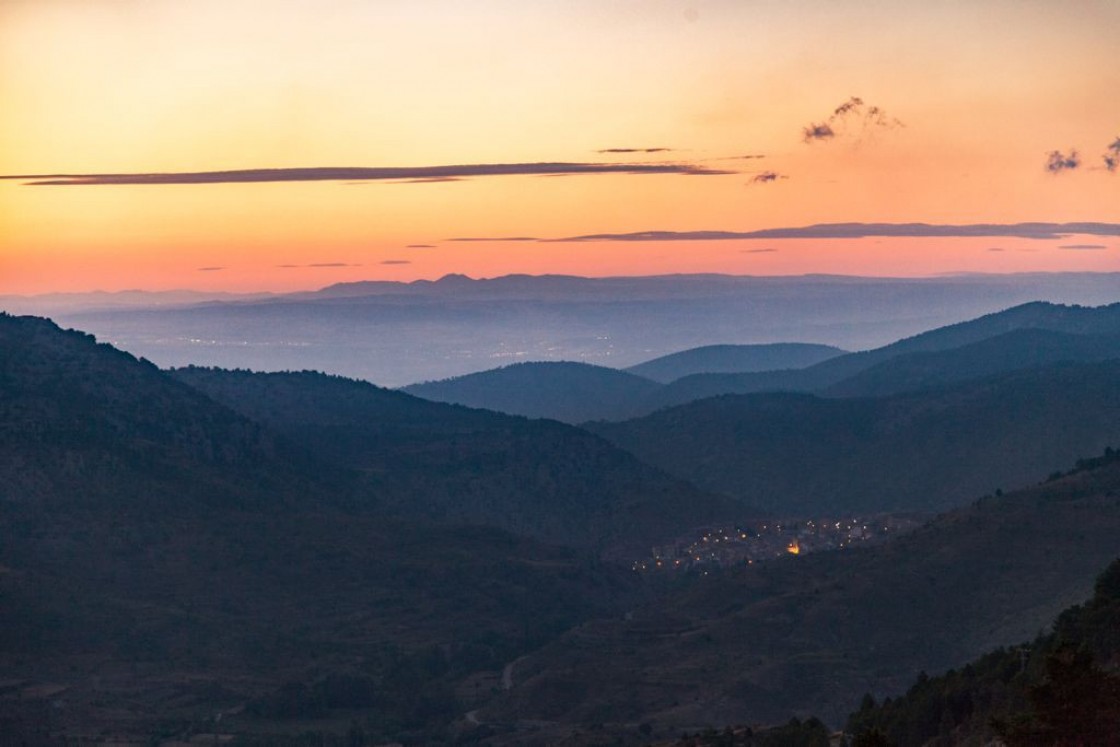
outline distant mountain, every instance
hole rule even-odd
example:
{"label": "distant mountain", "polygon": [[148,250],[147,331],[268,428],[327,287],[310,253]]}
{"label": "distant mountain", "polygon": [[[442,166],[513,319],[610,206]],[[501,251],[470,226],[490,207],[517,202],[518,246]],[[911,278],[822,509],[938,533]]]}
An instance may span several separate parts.
{"label": "distant mountain", "polygon": [[653,359],[624,369],[629,372],[662,383],[667,383],[684,376],[700,373],[732,373],[803,368],[845,353],[842,349],[826,345],[802,343],[773,343],[752,345],[712,345],[693,348]]}
{"label": "distant mountain", "polygon": [[1041,302],[1032,302],[970,320],[930,330],[875,349],[839,356],[802,369],[734,374],[698,374],[681,378],[662,389],[650,401],[650,410],[721,394],[773,391],[820,392],[876,365],[905,354],[944,351],[972,344],[1016,330],[1033,329],[1080,335],[1120,336],[1120,303],[1097,307],[1067,306]]}
{"label": "distant mountain", "polygon": [[65,325],[83,329],[164,367],[197,364],[270,371],[316,369],[395,387],[490,369],[498,362],[571,360],[619,368],[692,347],[713,344],[799,341],[834,345],[853,350],[873,348],[922,331],[1037,300],[1059,303],[1099,304],[1116,302],[1120,275],[1113,273],[1041,273],[912,279],[830,276],[768,277],[697,275],[598,278],[514,275],[485,279],[449,276],[436,281],[345,283],[312,292],[278,295],[273,298],[216,300],[171,308],[155,297],[150,305],[110,309],[91,304],[58,304],[46,298],[0,299],[0,309],[13,302],[21,313],[47,314]]}
{"label": "distant mountain", "polygon": [[445,380],[412,385],[404,388],[405,392],[430,400],[464,405],[535,418],[550,418],[571,424],[594,419],[623,419],[644,411],[641,403],[659,387],[657,383],[641,376],[605,367],[573,362],[526,362]]}
{"label": "distant mountain", "polygon": [[822,391],[829,396],[880,396],[941,386],[1007,372],[1049,365],[1061,362],[1092,362],[1120,358],[1120,334],[1104,335],[1071,334],[1036,328],[1016,330],[950,350],[904,354],[875,365]]}
{"label": "distant mountain", "polygon": [[741,516],[752,512],[734,501],[706,494],[643,463],[597,436],[556,422],[533,420],[429,401],[362,382],[309,372],[264,374],[187,367],[170,372],[173,377],[275,431],[287,441],[337,468],[357,471],[384,510],[406,517],[494,526],[556,542],[617,553],[639,547],[719,517]]}
{"label": "distant mountain", "polygon": [[786,558],[754,566],[712,571],[676,594],[636,608],[623,618],[585,623],[517,663],[511,677],[513,687],[480,711],[479,719],[501,723],[516,719],[579,724],[651,723],[661,734],[736,723],[778,723],[815,713],[837,727],[863,691],[878,699],[903,693],[920,671],[935,672],[961,665],[993,647],[1025,641],[1050,624],[1061,610],[1088,597],[1099,570],[1120,554],[1120,462],[1112,462],[999,498],[990,497],[940,517],[923,528],[880,546]]}
{"label": "distant mountain", "polygon": [[1089,364],[1070,364],[1017,372],[943,388],[879,398],[823,398],[805,394],[726,395],[697,401],[622,423],[594,423],[586,426],[643,459],[695,484],[786,515],[839,511],[938,510],[956,505],[979,493],[1028,484],[1078,457],[1120,441],[1120,360]]}

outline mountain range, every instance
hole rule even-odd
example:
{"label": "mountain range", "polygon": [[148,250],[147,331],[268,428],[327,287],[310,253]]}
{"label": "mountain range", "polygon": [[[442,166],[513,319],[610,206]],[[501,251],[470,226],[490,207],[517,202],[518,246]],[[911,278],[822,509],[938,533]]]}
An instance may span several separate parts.
{"label": "mountain range", "polygon": [[[798,371],[848,363],[852,371],[812,392],[756,392],[696,400],[629,420],[573,425],[435,402],[365,382],[310,371],[269,373],[194,367],[167,370],[44,319],[0,315],[0,696],[0,731],[32,744],[68,739],[237,739],[264,744],[401,742],[643,744],[714,726],[784,722],[814,715],[837,727],[866,691],[876,703],[904,692],[918,674],[961,666],[987,651],[1029,639],[1090,592],[1095,575],[1120,553],[1120,463],[1107,447],[1120,443],[1116,305],[1094,309],[1032,304],[897,343],[888,353],[842,354]],[[629,561],[708,528],[761,520],[759,507],[779,515],[864,517],[881,510],[944,511],[924,526],[880,544],[729,566],[699,563],[687,571],[635,571]],[[574,365],[551,368],[557,377],[610,375],[623,386],[598,402],[571,394],[573,404],[618,407],[635,379],[652,396],[667,387],[627,372]],[[547,376],[519,395],[548,405]],[[539,365],[510,367],[513,375],[549,370]]]}
{"label": "mountain range", "polygon": [[16,313],[48,315],[65,326],[82,329],[163,367],[201,365],[269,371],[313,369],[395,387],[472,373],[515,362],[569,360],[623,369],[670,353],[704,345],[806,342],[864,351],[906,336],[1035,300],[1066,304],[1097,305],[1116,301],[1117,275],[1106,272],[951,276],[919,279],[828,276],[765,277],[708,275],[596,278],[512,275],[483,280],[452,274],[435,281],[345,283],[313,291],[267,297],[134,293],[126,296],[72,295],[0,298],[0,307]]}
{"label": "mountain range", "polygon": [[[1092,308],[1031,303],[950,326],[936,329],[868,351],[833,355],[805,367],[734,373],[692,373],[663,385],[606,368],[570,363],[526,363],[404,388],[408,392],[433,400],[458,403],[532,417],[548,417],[572,423],[596,420],[617,421],[647,415],[657,410],[720,395],[759,392],[810,392],[828,396],[876,396],[925,389],[1048,364],[1101,361],[1120,356],[1120,304]],[[671,361],[688,361],[688,367],[736,365],[735,356],[722,349],[697,348],[670,356]],[[644,369],[641,365],[627,370],[631,375]],[[662,358],[651,362],[662,367]]]}

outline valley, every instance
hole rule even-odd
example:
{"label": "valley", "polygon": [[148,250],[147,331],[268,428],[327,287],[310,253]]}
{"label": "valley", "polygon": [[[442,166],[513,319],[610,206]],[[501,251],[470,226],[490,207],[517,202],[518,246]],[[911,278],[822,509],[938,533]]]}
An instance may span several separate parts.
{"label": "valley", "polygon": [[[1120,554],[1120,488],[1113,444],[1120,441],[1116,361],[1109,343],[1120,321],[1114,310],[1035,305],[927,334],[864,358],[845,383],[822,391],[724,394],[629,419],[572,424],[447,403],[313,371],[268,373],[191,366],[165,370],[42,318],[0,316],[0,502],[2,619],[0,724],[29,743],[224,740],[248,744],[341,744],[349,739],[458,744],[649,744],[728,725],[777,736],[791,717],[840,729],[865,691],[877,700],[901,692],[919,671],[940,672],[1048,629],[1061,610],[1087,597],[1097,573]],[[600,396],[598,372],[573,364],[516,386],[545,403]],[[800,371],[839,364],[851,354],[833,351]],[[621,390],[598,401],[622,404]]]}

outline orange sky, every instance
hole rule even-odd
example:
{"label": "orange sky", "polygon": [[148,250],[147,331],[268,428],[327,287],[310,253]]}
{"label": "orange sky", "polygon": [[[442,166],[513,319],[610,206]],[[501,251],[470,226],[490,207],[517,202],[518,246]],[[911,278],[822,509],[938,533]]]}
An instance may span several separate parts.
{"label": "orange sky", "polygon": [[[1106,169],[1102,158],[1120,135],[1119,3],[1111,2],[907,2],[587,1],[247,2],[148,0],[8,0],[0,4],[0,174],[121,174],[322,167],[437,167],[469,164],[669,163],[736,174],[625,174],[477,176],[455,181],[415,183],[406,180],[35,186],[24,180],[0,180],[0,293],[135,288],[274,290],[316,287],[343,280],[435,278],[451,271],[486,277],[513,272],[598,275],[690,272],[920,275],[959,271],[1120,270],[1120,237],[1096,235],[1044,240],[1006,238],[898,238],[566,243],[446,241],[453,237],[564,236],[645,231],[742,231],[835,222],[920,222],[943,224],[1094,221],[1120,223],[1120,172]],[[1078,167],[1047,171],[1049,152],[1079,151]],[[831,119],[834,137],[804,143],[802,128]],[[832,112],[854,95],[864,103],[846,115]],[[669,148],[653,153],[599,153],[610,148]]]}

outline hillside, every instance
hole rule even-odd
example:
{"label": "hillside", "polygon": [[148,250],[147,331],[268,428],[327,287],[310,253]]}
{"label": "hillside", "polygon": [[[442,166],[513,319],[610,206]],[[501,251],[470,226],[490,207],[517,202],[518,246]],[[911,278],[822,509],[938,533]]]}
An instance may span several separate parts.
{"label": "hillside", "polygon": [[186,367],[170,375],[279,433],[288,442],[341,469],[357,471],[385,510],[399,516],[458,523],[487,524],[539,538],[616,554],[640,547],[717,518],[732,518],[747,512],[739,504],[704,493],[641,462],[596,435],[553,421],[533,420],[435,402],[356,381],[314,373],[262,374]]}
{"label": "hillside", "polygon": [[1092,599],[1063,611],[1049,633],[1016,647],[992,651],[958,669],[933,678],[922,674],[904,696],[878,704],[866,697],[859,710],[850,716],[845,730],[854,735],[878,732],[889,744],[940,747],[966,743],[987,743],[999,736],[1012,745],[1050,744],[1060,738],[1075,744],[1106,744],[1120,733],[1120,676],[1116,672],[1120,657],[1120,560],[1116,560],[1098,577]]}
{"label": "hillside", "polygon": [[[132,511],[175,511],[179,505],[293,505],[304,500],[311,480],[300,469],[300,462],[258,425],[164,375],[157,368],[77,331],[63,331],[46,319],[0,315],[0,499],[29,510],[106,501]],[[169,505],[155,505],[154,494],[174,494]]]}
{"label": "hillside", "polygon": [[572,424],[594,419],[622,419],[641,412],[641,402],[659,387],[657,383],[637,375],[605,367],[573,362],[527,362],[439,381],[416,384],[404,388],[405,392],[430,400],[464,405],[534,418],[549,418]]}
{"label": "hillside", "polygon": [[880,398],[822,398],[807,394],[728,395],[694,402],[623,423],[596,423],[586,426],[641,458],[701,487],[729,495],[785,516],[836,511],[937,510],[961,504],[977,494],[1028,484],[1088,453],[1095,453],[1120,440],[1120,360],[1028,370],[939,389]]}
{"label": "hillside", "polygon": [[838,356],[802,369],[733,374],[697,374],[681,378],[660,390],[648,402],[649,410],[727,393],[745,393],[775,391],[819,392],[884,362],[907,354],[945,351],[973,344],[1017,330],[1043,330],[1075,335],[1120,336],[1120,303],[1097,307],[1068,306],[1041,302],[1032,302],[955,324],[930,330],[875,349]]}
{"label": "hillside", "polygon": [[951,350],[904,354],[875,365],[824,390],[823,394],[830,396],[881,396],[936,387],[1013,371],[1065,362],[1092,362],[1120,358],[1120,334],[1107,335],[1079,335],[1040,329],[1020,329]]}
{"label": "hillside", "polygon": [[863,691],[878,699],[904,691],[920,671],[941,671],[961,665],[990,648],[1026,640],[1048,626],[1062,609],[1087,597],[1099,570],[1120,553],[1120,464],[1113,462],[997,498],[990,497],[942,516],[917,531],[876,547],[787,558],[765,564],[713,572],[676,594],[632,610],[624,619],[585,623],[517,664],[512,688],[480,712],[485,720],[537,719],[566,724],[595,722],[610,725],[649,723],[662,735],[734,723],[778,723],[815,714],[837,726]]}
{"label": "hillside", "polygon": [[693,348],[663,356],[626,368],[625,371],[662,383],[667,383],[685,376],[700,373],[732,373],[803,368],[840,355],[847,352],[833,346],[803,343],[771,343],[767,344],[723,345],[711,345]]}
{"label": "hillside", "polygon": [[493,682],[504,663],[588,617],[610,614],[637,593],[633,580],[589,556],[483,527],[456,527],[387,518],[367,485],[153,367],[79,333],[63,331],[45,319],[0,317],[0,669],[0,733],[33,744],[115,738],[126,741],[190,736],[216,726],[275,742],[309,717],[316,731],[345,734],[355,717],[379,740],[397,736],[421,742],[459,716],[475,697],[473,684],[456,689],[474,673]]}

